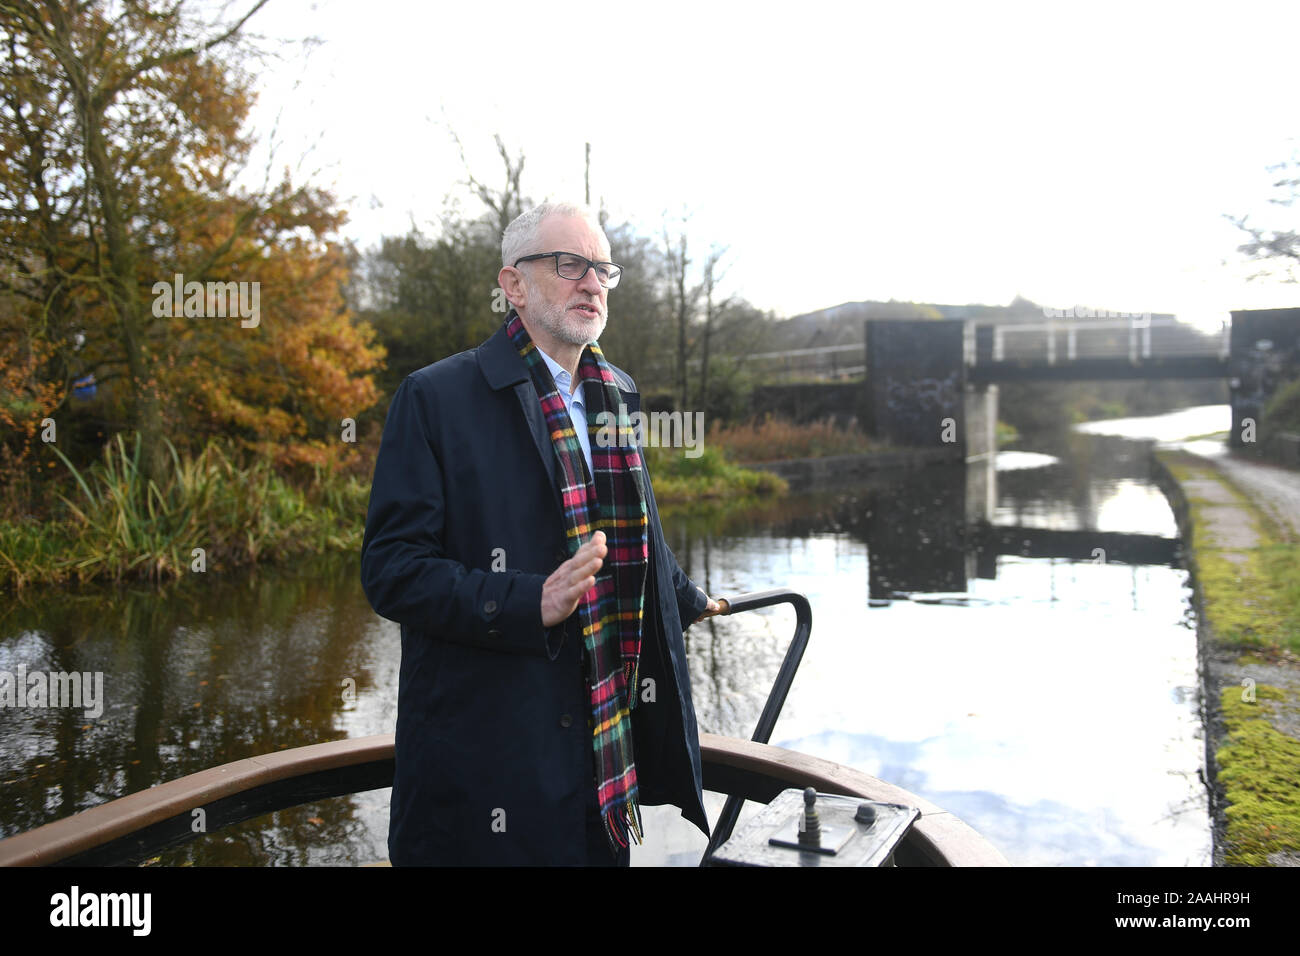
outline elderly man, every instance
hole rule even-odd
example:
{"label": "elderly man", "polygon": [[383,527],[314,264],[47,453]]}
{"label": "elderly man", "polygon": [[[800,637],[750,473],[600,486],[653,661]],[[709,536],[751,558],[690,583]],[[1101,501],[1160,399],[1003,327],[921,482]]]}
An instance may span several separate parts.
{"label": "elderly man", "polygon": [[621,276],[601,227],[586,207],[548,203],[520,216],[504,230],[499,283],[513,307],[501,329],[478,348],[442,360],[408,376],[393,396],[376,465],[361,561],[363,588],[377,613],[401,624],[402,647],[389,844],[393,864],[628,864],[628,844],[642,833],[639,806],[671,803],[706,833],[699,750],[682,629],[718,607],[684,575],[664,541],[652,489],[628,421],[641,404],[633,380],[606,362],[596,342],[607,321],[607,295]]}

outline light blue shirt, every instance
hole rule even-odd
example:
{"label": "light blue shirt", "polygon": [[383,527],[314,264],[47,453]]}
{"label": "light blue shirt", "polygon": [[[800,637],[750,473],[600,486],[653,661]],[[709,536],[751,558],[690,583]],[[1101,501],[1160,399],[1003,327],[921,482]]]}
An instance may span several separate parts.
{"label": "light blue shirt", "polygon": [[549,370],[564,401],[587,464],[589,475],[594,475],[594,470],[582,387],[572,390],[572,378],[567,370],[562,367],[544,351],[538,348]]}

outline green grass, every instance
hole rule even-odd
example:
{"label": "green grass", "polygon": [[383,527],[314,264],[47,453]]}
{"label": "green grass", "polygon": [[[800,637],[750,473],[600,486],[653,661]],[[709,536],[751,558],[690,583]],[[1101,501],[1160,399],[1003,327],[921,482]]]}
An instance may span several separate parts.
{"label": "green grass", "polygon": [[[360,477],[324,473],[319,469],[305,481],[293,482],[281,475],[266,461],[240,457],[224,442],[212,441],[196,454],[181,454],[168,443],[168,466],[160,482],[147,480],[140,469],[140,443],[118,437],[105,446],[100,461],[81,471],[55,449],[62,468],[45,479],[42,489],[50,505],[43,517],[23,516],[0,524],[0,591],[69,582],[176,579],[195,571],[195,548],[201,548],[207,571],[332,551],[360,551],[370,482]],[[645,448],[657,499],[666,505],[708,502],[741,505],[784,494],[789,488],[781,477],[732,465],[719,447],[706,445],[700,458],[686,458],[681,449]]]}
{"label": "green grass", "polygon": [[[1228,550],[1212,540],[1204,517],[1205,501],[1189,496],[1194,574],[1209,628],[1207,633],[1216,645],[1241,648],[1240,665],[1268,660],[1283,646],[1300,651],[1300,545],[1282,541],[1276,527],[1215,470],[1182,457],[1162,453],[1158,455],[1178,481],[1212,478],[1227,488],[1251,522],[1260,542],[1256,547],[1236,550],[1245,559],[1239,567],[1227,559]],[[1226,730],[1214,757],[1227,802],[1223,860],[1230,865],[1267,865],[1270,853],[1300,851],[1300,741],[1277,730],[1266,719],[1275,708],[1298,706],[1285,690],[1261,684],[1255,687],[1255,701],[1244,700],[1242,687],[1225,687],[1219,699]]]}
{"label": "green grass", "polygon": [[1300,653],[1300,544],[1283,541],[1275,525],[1215,469],[1162,453],[1160,457],[1179,482],[1207,478],[1221,483],[1247,515],[1258,538],[1258,546],[1234,551],[1243,559],[1239,564],[1226,557],[1229,552],[1213,539],[1201,510],[1207,502],[1191,495],[1192,545],[1196,566],[1196,578],[1212,635],[1220,644],[1273,651],[1284,648]]}
{"label": "green grass", "polygon": [[1219,765],[1218,778],[1230,803],[1226,810],[1225,862],[1230,865],[1268,866],[1268,855],[1278,852],[1300,853],[1300,742],[1274,729],[1265,717],[1285,696],[1283,692],[1271,686],[1256,685],[1254,703],[1243,699],[1242,687],[1226,687],[1221,694],[1221,707],[1227,730],[1225,741],[1215,756]]}
{"label": "green grass", "polygon": [[1076,407],[1070,415],[1076,424],[1094,420],[1105,420],[1129,417],[1131,413],[1127,405],[1122,401],[1110,401],[1094,400],[1081,407]]}
{"label": "green grass", "polygon": [[1272,544],[1260,550],[1259,559],[1264,579],[1269,582],[1273,605],[1281,617],[1281,625],[1284,635],[1278,643],[1288,647],[1293,651],[1300,652],[1300,545],[1285,542]]}
{"label": "green grass", "polygon": [[1261,437],[1266,439],[1280,432],[1300,432],[1300,379],[1295,379],[1277,388],[1268,401],[1260,416],[1260,429]]}
{"label": "green grass", "polygon": [[698,458],[687,458],[680,449],[649,447],[643,449],[652,480],[655,497],[658,502],[668,504],[728,499],[747,500],[781,495],[788,491],[788,484],[780,477],[769,473],[742,468],[729,462],[721,449],[713,445],[706,445]]}
{"label": "green grass", "polygon": [[1244,647],[1270,649],[1294,645],[1293,630],[1288,630],[1287,622],[1288,616],[1273,579],[1263,565],[1262,554],[1247,553],[1245,566],[1240,568],[1217,551],[1207,550],[1197,553],[1197,579],[1203,591],[1205,611],[1216,640],[1222,644]]}
{"label": "green grass", "polygon": [[267,461],[239,462],[222,442],[212,441],[196,454],[181,454],[168,442],[168,467],[160,483],[145,478],[140,468],[139,438],[129,445],[120,435],[105,446],[101,460],[82,472],[55,449],[66,470],[61,483],[56,476],[46,487],[58,502],[45,520],[28,519],[0,525],[0,588],[21,589],[31,585],[75,581],[142,579],[162,582],[192,572],[199,548],[208,571],[307,553],[360,548],[368,489],[358,478],[323,475],[318,469],[306,486],[297,486],[280,476]]}

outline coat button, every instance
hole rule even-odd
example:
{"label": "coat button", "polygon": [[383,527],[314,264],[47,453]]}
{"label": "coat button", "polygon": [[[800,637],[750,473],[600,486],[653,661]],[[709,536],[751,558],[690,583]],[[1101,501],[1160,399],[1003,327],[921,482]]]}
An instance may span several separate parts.
{"label": "coat button", "polygon": [[502,636],[501,630],[494,628],[487,630],[487,636],[490,638],[498,638]]}
{"label": "coat button", "polygon": [[498,608],[497,602],[493,600],[488,600],[483,607],[483,613],[487,615],[495,614]]}
{"label": "coat button", "polygon": [[561,728],[569,728],[573,722],[571,715],[566,713],[561,715],[559,721]]}

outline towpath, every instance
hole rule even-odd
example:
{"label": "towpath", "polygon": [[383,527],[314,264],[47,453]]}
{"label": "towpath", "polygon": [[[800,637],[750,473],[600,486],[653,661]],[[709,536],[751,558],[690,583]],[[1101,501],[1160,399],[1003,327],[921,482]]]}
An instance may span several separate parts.
{"label": "towpath", "polygon": [[1215,454],[1205,447],[1208,443],[1199,442],[1190,444],[1187,449],[1208,460],[1273,521],[1282,537],[1291,541],[1300,541],[1300,471],[1229,454],[1225,450]]}
{"label": "towpath", "polygon": [[[1224,792],[1220,780],[1215,799],[1216,864],[1248,862],[1285,866],[1300,866],[1300,789],[1290,779],[1300,747],[1300,658],[1288,651],[1243,653],[1243,648],[1221,642],[1203,620],[1201,648],[1207,699],[1207,751],[1216,779],[1228,754],[1223,748],[1236,744],[1234,758],[1241,762],[1243,748],[1253,750],[1236,770],[1236,782]],[[1178,478],[1199,530],[1191,545],[1204,578],[1198,585],[1210,619],[1233,606],[1248,613],[1254,602],[1257,549],[1269,544],[1269,539],[1300,544],[1300,472],[1228,453],[1222,443],[1195,441],[1175,446],[1191,458],[1182,458]],[[1211,575],[1209,567],[1216,558],[1226,560],[1240,576],[1232,586]],[[1245,717],[1265,721],[1280,737],[1261,736],[1241,720]],[[1230,827],[1224,811],[1233,802],[1241,802],[1240,812],[1251,817]],[[1248,842],[1263,850],[1243,859],[1240,847]],[[1283,770],[1282,778],[1265,783],[1268,766]],[[1257,516],[1264,515],[1275,528],[1262,528]],[[1248,711],[1242,711],[1236,699],[1252,704]],[[1244,779],[1259,781],[1258,786],[1241,786]],[[1255,839],[1261,829],[1271,836]],[[1256,701],[1255,687],[1262,689]]]}

